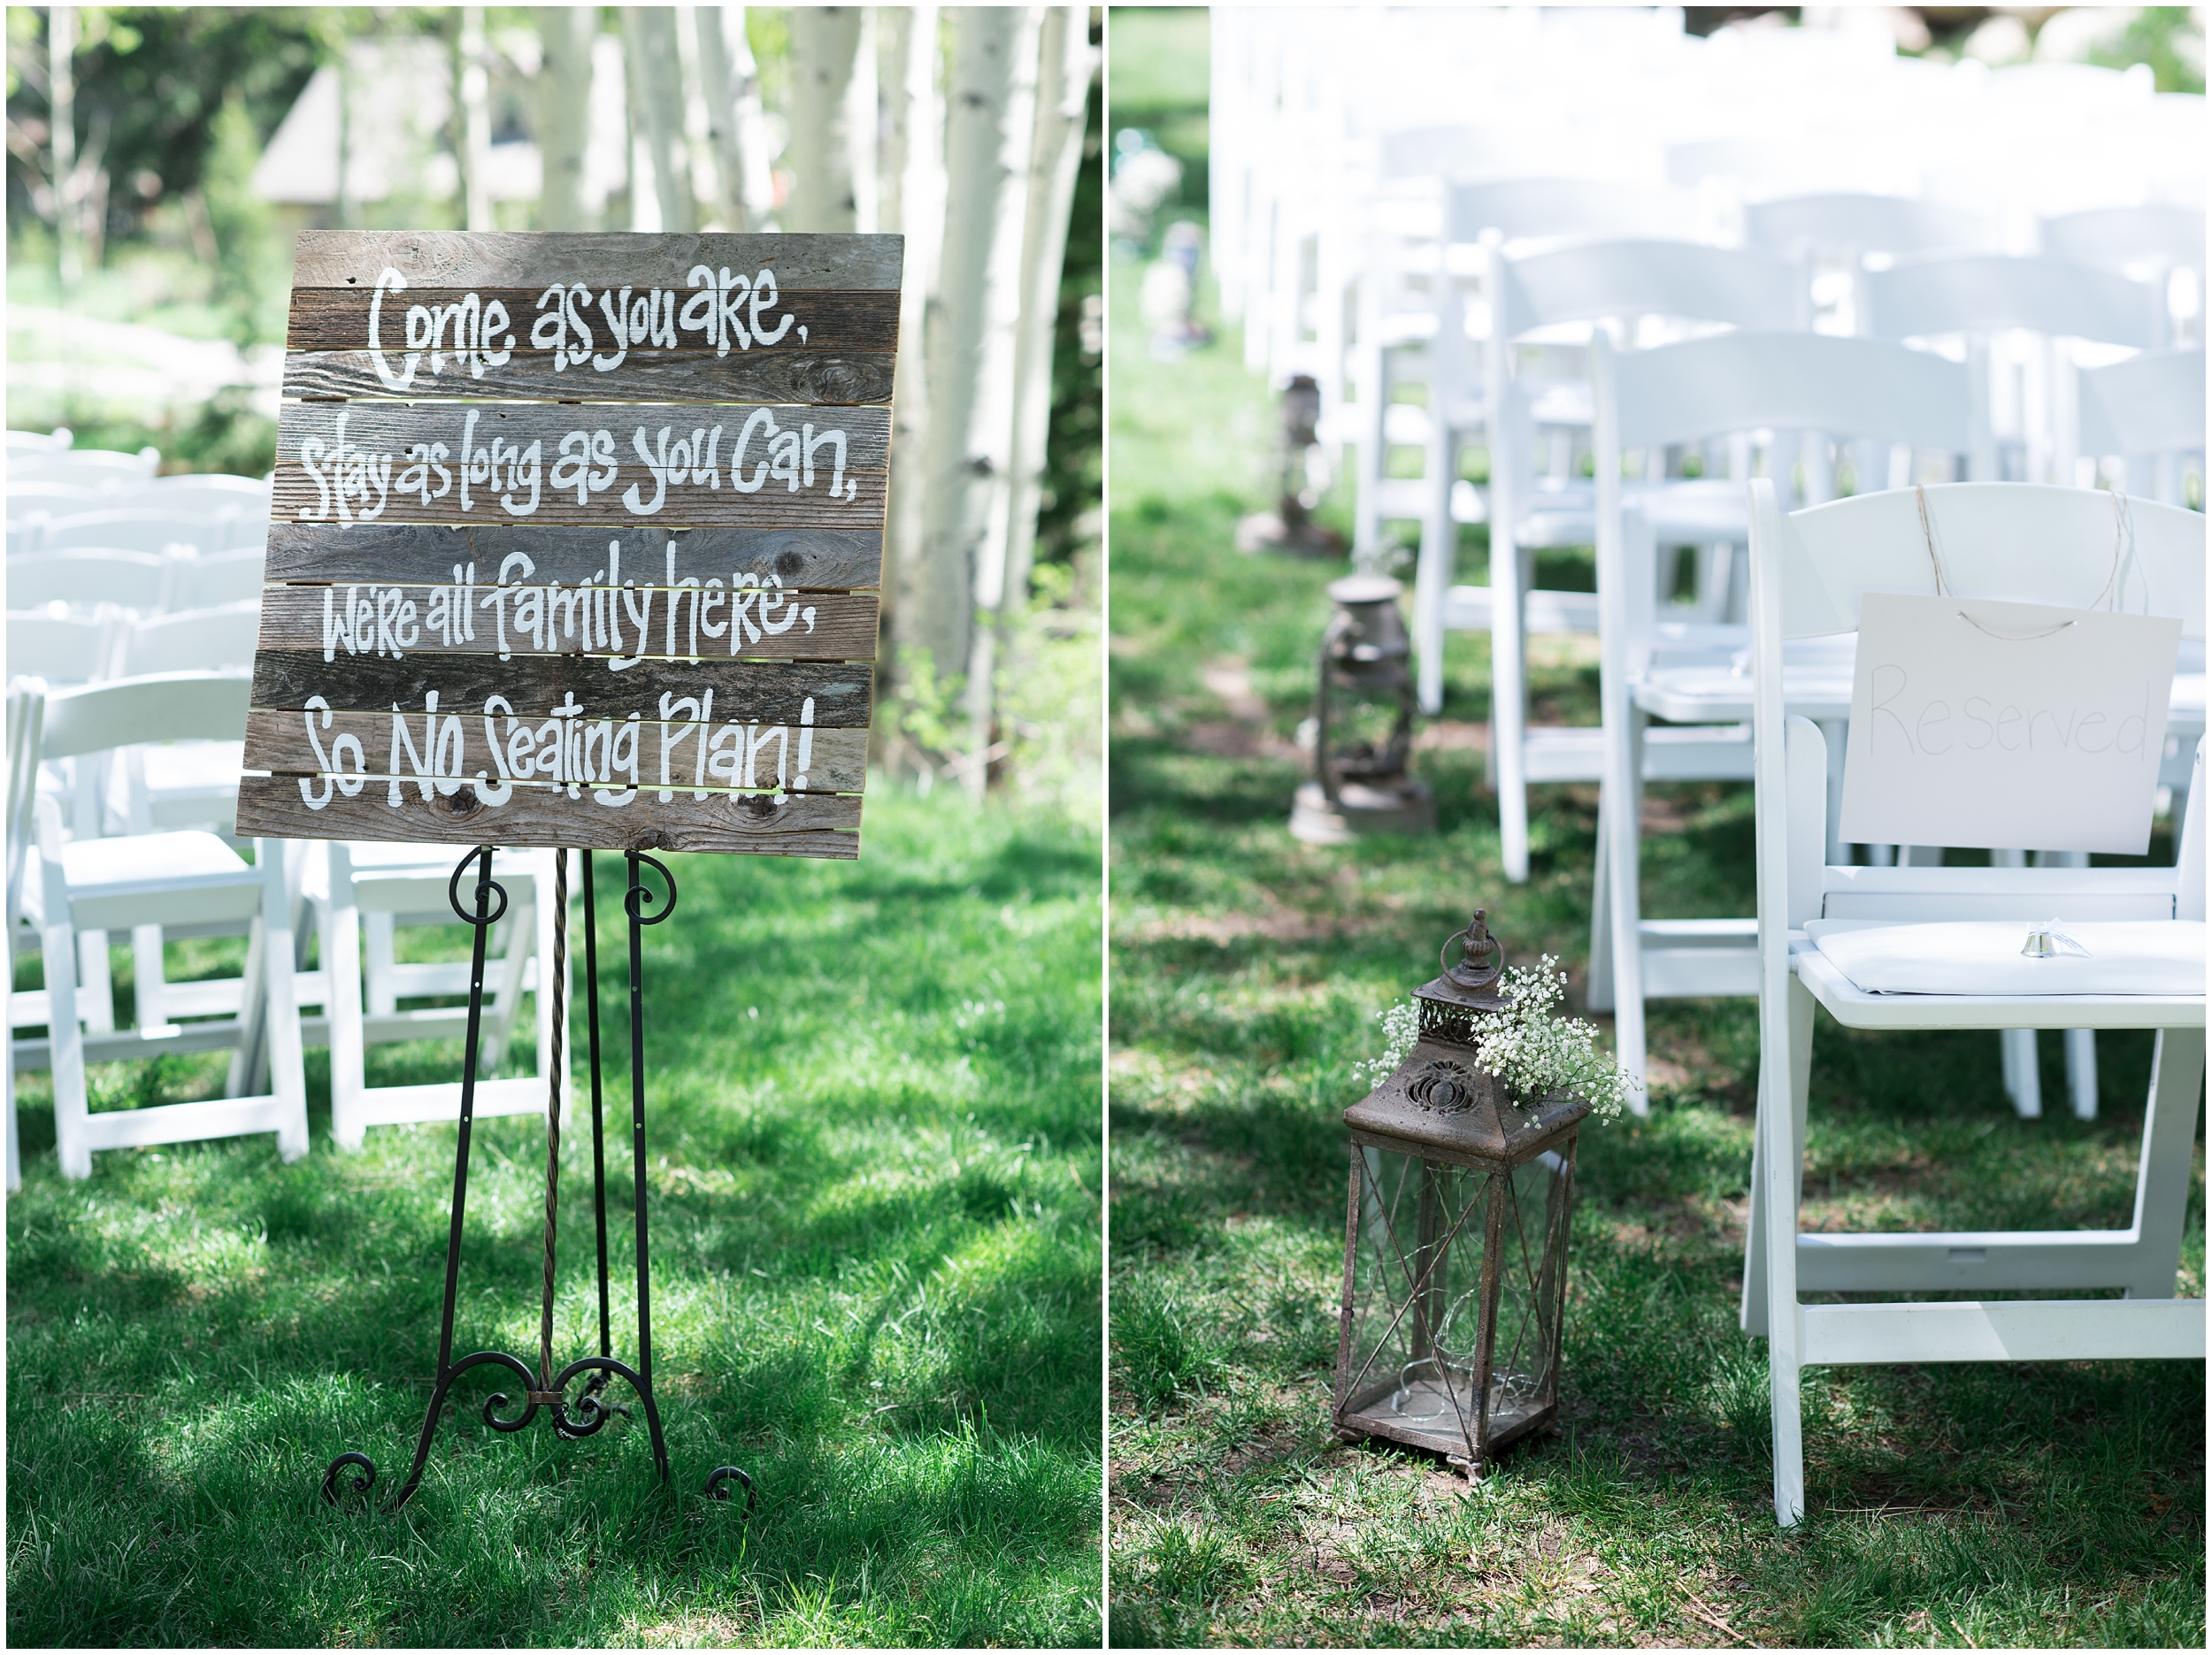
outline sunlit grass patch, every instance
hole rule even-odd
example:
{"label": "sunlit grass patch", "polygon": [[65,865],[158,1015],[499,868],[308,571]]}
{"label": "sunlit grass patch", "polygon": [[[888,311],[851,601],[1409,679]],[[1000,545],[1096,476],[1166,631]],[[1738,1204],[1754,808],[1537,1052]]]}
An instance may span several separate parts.
{"label": "sunlit grass patch", "polygon": [[[322,1069],[311,1068],[313,1153],[284,1168],[266,1138],[102,1154],[82,1184],[55,1176],[50,1114],[29,1103],[26,1191],[9,1201],[9,1634],[14,1644],[1087,1644],[1100,1615],[1097,840],[1050,817],[974,812],[948,790],[926,805],[893,793],[870,799],[867,854],[856,865],[680,857],[678,916],[645,934],[655,1377],[674,1479],[657,1486],[641,1411],[581,1442],[491,1433],[478,1420],[489,1377],[462,1380],[415,1498],[400,1520],[320,1506],[322,1467],[343,1448],[371,1453],[386,1492],[402,1479],[430,1392],[456,1135],[449,1127],[375,1128],[356,1154],[330,1149]],[[456,1347],[535,1354],[543,1216],[543,1126],[511,1117],[477,1124]],[[603,948],[614,1348],[634,1353],[626,1000],[620,949]],[[596,1347],[587,1090],[565,1140],[556,1350],[565,1358]],[[756,1518],[698,1498],[709,1467],[742,1464],[759,1484]],[[458,1051],[383,1056],[450,1079]],[[619,936],[613,893],[603,889],[602,944]]]}

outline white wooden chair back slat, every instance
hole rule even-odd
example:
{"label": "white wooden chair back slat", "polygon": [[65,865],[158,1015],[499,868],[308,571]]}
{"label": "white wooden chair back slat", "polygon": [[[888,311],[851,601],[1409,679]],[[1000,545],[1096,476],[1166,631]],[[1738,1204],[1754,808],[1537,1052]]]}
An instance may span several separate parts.
{"label": "white wooden chair back slat", "polygon": [[129,629],[123,649],[124,671],[134,676],[250,666],[259,631],[260,605],[257,598],[182,612],[140,622]]}
{"label": "white wooden chair back slat", "polygon": [[1770,253],[1732,249],[1679,241],[1608,240],[1498,261],[1500,279],[1492,322],[1509,339],[1542,326],[1604,318],[1652,317],[1720,323],[1752,331],[1789,332],[1809,325],[1809,305],[1802,268],[1796,260]]}
{"label": "white wooden chair back slat", "polygon": [[141,742],[188,739],[243,739],[252,680],[249,670],[227,671],[176,671],[116,679],[93,688],[52,692],[46,699],[42,748],[46,758],[70,757]]}
{"label": "white wooden chair back slat", "polygon": [[1784,252],[1801,246],[1820,254],[1839,255],[1853,260],[1869,253],[1893,256],[1980,249],[1989,245],[1992,227],[1983,217],[1955,207],[1904,196],[1840,192],[1789,196],[1747,204],[1743,211],[1746,246]]}
{"label": "white wooden chair back slat", "polygon": [[58,602],[85,610],[105,603],[144,614],[157,614],[169,606],[179,559],[159,553],[88,549],[56,552],[33,552],[12,559],[6,570],[7,599],[12,609],[28,610]]}
{"label": "white wooden chair back slat", "polygon": [[9,455],[8,464],[9,481],[81,483],[96,487],[134,484],[152,479],[159,464],[158,451],[150,447],[135,454],[105,450],[72,449],[39,454]]}
{"label": "white wooden chair back slat", "polygon": [[2155,267],[2204,269],[2208,228],[2202,210],[2174,205],[2148,204],[2135,206],[2097,208],[2044,218],[2039,225],[2039,243],[2046,253],[2057,257],[2116,269],[2139,264]]}
{"label": "white wooden chair back slat", "polygon": [[1932,255],[1905,258],[1865,278],[1870,333],[1886,339],[1928,338],[2017,329],[2137,349],[2150,349],[2163,341],[2156,319],[2165,296],[2149,285],[2098,266],[2055,258],[1977,253]]}
{"label": "white wooden chair back slat", "polygon": [[179,610],[210,609],[241,602],[259,601],[265,577],[265,554],[258,546],[202,555],[184,562],[180,568],[171,608]]}
{"label": "white wooden chair back slat", "polygon": [[73,613],[64,606],[51,606],[32,612],[7,612],[7,652],[9,672],[35,675],[54,685],[81,685],[112,676],[123,622],[120,611],[107,606],[88,614]]}
{"label": "white wooden chair back slat", "polygon": [[215,525],[204,520],[162,511],[111,509],[50,518],[41,537],[37,550],[93,548],[134,550],[159,553],[177,544],[208,550]]}
{"label": "white wooden chair back slat", "polygon": [[1531,177],[1452,186],[1447,195],[1446,234],[1449,241],[1474,245],[1494,232],[1507,243],[1525,239],[1572,237],[1692,237],[1701,226],[1701,202],[1694,193],[1660,184],[1635,184],[1594,179]]}

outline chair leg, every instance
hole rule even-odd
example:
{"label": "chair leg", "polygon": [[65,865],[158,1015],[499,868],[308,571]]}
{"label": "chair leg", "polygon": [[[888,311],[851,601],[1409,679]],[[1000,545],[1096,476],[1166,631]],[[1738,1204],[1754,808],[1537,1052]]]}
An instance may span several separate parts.
{"label": "chair leg", "polygon": [[82,1034],[80,1027],[75,969],[78,941],[66,918],[46,928],[43,954],[49,1010],[49,1036],[58,1161],[65,1178],[85,1178],[91,1172],[91,1151],[85,1140],[88,1110]]}
{"label": "chair leg", "polygon": [[[1789,1529],[1801,1521],[1804,1501],[1800,1375],[1800,1342],[1795,1251],[1801,1181],[1806,1094],[1809,1088],[1813,1002],[1810,993],[1792,977],[1787,1007],[1788,1063],[1762,1066],[1771,1084],[1761,1098],[1760,1129],[1764,1146],[1763,1185],[1772,1434],[1773,1490],[1778,1524]],[[1788,1096],[1777,1095],[1786,1085]]]}
{"label": "chair leg", "polygon": [[2174,1295],[2178,1254],[2185,1221],[2199,1100],[2204,1073],[2206,1035],[2204,1028],[2170,1028],[2158,1031],[2139,1174],[2134,1226],[2142,1243],[2143,1275],[2125,1289],[2129,1299],[2171,1299]]}
{"label": "chair leg", "polygon": [[2006,1089],[2022,1119],[2038,1119],[2041,1115],[2039,1062],[2036,1030],[2011,1029],[2000,1031],[2001,1050]]}
{"label": "chair leg", "polygon": [[157,924],[135,925],[132,930],[136,1027],[144,1034],[165,1026],[169,1021],[165,1006],[165,968],[162,927]]}
{"label": "chair leg", "polygon": [[1601,786],[1598,801],[1594,853],[1589,975],[1586,1008],[1592,1013],[1612,1012],[1616,1000],[1612,928],[1610,919],[1611,883],[1609,868],[1608,791]]}
{"label": "chair leg", "polygon": [[[1528,879],[1530,862],[1525,748],[1525,601],[1518,551],[1504,526],[1494,522],[1491,529],[1492,647],[1492,701],[1491,768],[1499,803],[1502,862],[1508,880],[1518,884]],[[1509,491],[1494,488],[1493,500],[1509,499]]]}
{"label": "chair leg", "polygon": [[[517,893],[518,899],[526,891],[530,900],[518,902],[519,911],[511,911],[506,923],[507,942],[484,1038],[479,1077],[495,1077],[504,1062],[520,1008],[525,972],[538,939],[537,915],[545,906],[534,878]],[[540,966],[541,992],[549,992],[549,955]]]}
{"label": "chair leg", "polygon": [[393,977],[396,920],[390,912],[378,911],[367,915],[365,926],[367,939],[367,979],[365,997],[369,1015],[389,1016],[396,1011],[396,996]]}
{"label": "chair leg", "polygon": [[77,978],[79,987],[78,1013],[88,1032],[107,1033],[114,1031],[113,990],[107,931],[80,932],[77,940],[79,964]]}
{"label": "chair leg", "polygon": [[270,1069],[271,1093],[283,1107],[277,1136],[280,1158],[288,1164],[305,1155],[310,1146],[299,1012],[295,990],[295,945],[286,873],[288,859],[284,840],[257,839],[255,847],[256,861],[263,877],[263,912],[265,990],[264,1039]]}
{"label": "chair leg", "polygon": [[[557,918],[554,901],[555,881],[550,872],[540,879],[535,942],[539,969],[534,1007],[537,1040],[537,1074],[549,1080],[553,1071],[552,1036],[553,1031],[555,932]],[[573,1100],[573,1088],[564,1084],[560,1092],[561,1129],[567,1130]],[[561,1000],[565,1008],[572,1002],[565,984]],[[565,859],[569,852],[556,848],[551,854],[555,859]]]}
{"label": "chair leg", "polygon": [[[1616,1048],[1617,1062],[1640,1080],[1646,1069],[1645,1008],[1642,990],[1640,883],[1640,797],[1646,716],[1632,709],[1625,721],[1625,799],[1607,815]],[[1631,1108],[1640,1115],[1648,1111],[1647,1094],[1640,1091],[1631,1093]],[[1609,766],[1608,793],[1622,786],[1621,770]]]}
{"label": "chair leg", "polygon": [[349,870],[334,860],[329,896],[320,916],[326,1008],[329,1028],[333,1140],[341,1150],[357,1150],[365,1141],[364,1094],[365,1086],[359,910],[356,903]]}
{"label": "chair leg", "polygon": [[1432,716],[1440,711],[1443,684],[1444,604],[1453,577],[1457,531],[1450,503],[1455,472],[1455,448],[1451,429],[1432,397],[1431,436],[1424,456],[1426,503],[1416,571],[1414,605],[1417,647],[1416,668],[1417,701],[1423,713]]}
{"label": "chair leg", "polygon": [[240,1033],[237,1045],[233,1050],[226,1078],[225,1097],[234,1098],[257,1094],[259,1077],[265,1063],[266,1017],[267,928],[264,918],[257,915],[250,928],[246,957],[241,980]]}
{"label": "chair leg", "polygon": [[2098,1085],[2094,1031],[2082,1029],[2063,1031],[2064,1046],[2073,1113],[2080,1121],[2095,1120],[2098,1107]]}

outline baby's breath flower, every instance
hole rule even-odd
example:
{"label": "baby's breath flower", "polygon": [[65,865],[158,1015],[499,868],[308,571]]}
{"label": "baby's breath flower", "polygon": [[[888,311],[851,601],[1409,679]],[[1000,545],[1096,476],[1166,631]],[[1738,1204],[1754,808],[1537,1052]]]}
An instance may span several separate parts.
{"label": "baby's breath flower", "polygon": [[[1553,1015],[1563,999],[1567,979],[1555,958],[1546,955],[1537,968],[1515,967],[1505,971],[1499,990],[1507,1009],[1479,1020],[1475,1050],[1479,1063],[1504,1081],[1513,1093],[1530,1101],[1570,1095],[1589,1102],[1596,1117],[1608,1121],[1618,1116],[1639,1081],[1596,1048],[1597,1028],[1586,1021]],[[1409,1000],[1376,1015],[1384,1026],[1387,1046],[1383,1055],[1355,1069],[1371,1086],[1379,1084],[1402,1063],[1417,1037],[1417,1008]]]}

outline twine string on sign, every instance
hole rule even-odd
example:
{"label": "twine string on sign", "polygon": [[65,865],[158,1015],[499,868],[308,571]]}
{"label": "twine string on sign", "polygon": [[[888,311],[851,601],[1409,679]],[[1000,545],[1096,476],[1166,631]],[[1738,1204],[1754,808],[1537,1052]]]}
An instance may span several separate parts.
{"label": "twine string on sign", "polygon": [[[2124,493],[2112,491],[2115,535],[2111,563],[2105,584],[2085,607],[2093,610],[2103,606],[2117,611],[2125,551],[2131,540],[2131,512]],[[1920,520],[1939,596],[1950,595],[1947,573],[1936,541],[1924,486],[1914,486]],[[2019,634],[1998,633],[1962,609],[1955,611],[1957,617],[1996,641],[2032,641],[2051,637],[2078,624],[2070,619],[2039,632]]]}

